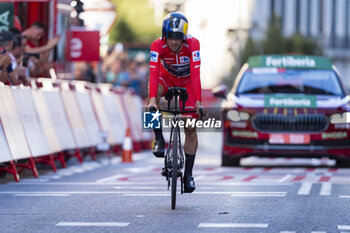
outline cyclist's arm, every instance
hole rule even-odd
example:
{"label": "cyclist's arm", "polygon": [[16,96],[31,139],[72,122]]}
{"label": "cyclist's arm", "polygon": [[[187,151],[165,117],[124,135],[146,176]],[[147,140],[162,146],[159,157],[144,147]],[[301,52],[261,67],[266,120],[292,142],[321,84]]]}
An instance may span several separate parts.
{"label": "cyclist's arm", "polygon": [[160,55],[160,49],[158,43],[157,45],[157,41],[154,41],[151,46],[150,57],[150,70],[149,89],[149,98],[156,98],[158,89],[158,84],[160,68],[160,58],[159,53]]}
{"label": "cyclist's arm", "polygon": [[191,65],[190,64],[191,74],[191,79],[192,85],[194,89],[195,98],[196,102],[199,101],[201,101],[201,90],[200,71],[200,66],[201,62],[200,57],[200,45],[198,40],[196,39],[194,39],[192,43],[192,53],[190,57]]}

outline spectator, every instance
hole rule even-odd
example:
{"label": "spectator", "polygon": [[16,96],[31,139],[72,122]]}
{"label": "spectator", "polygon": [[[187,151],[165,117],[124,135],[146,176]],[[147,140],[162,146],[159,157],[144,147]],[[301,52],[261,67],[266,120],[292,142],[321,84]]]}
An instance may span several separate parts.
{"label": "spectator", "polygon": [[87,66],[84,62],[75,62],[74,65],[74,70],[73,75],[75,80],[85,80],[86,76]]}
{"label": "spectator", "polygon": [[46,52],[52,49],[58,42],[61,36],[57,36],[48,41],[46,45],[42,46],[38,46],[40,45],[40,41],[43,37],[46,29],[42,22],[35,22],[27,29],[22,32],[22,35],[26,37],[27,39],[27,45],[25,48],[25,52],[28,53],[41,53]]}
{"label": "spectator", "polygon": [[148,87],[149,67],[147,59],[145,53],[140,51],[136,55],[133,60],[128,59],[128,54],[123,48],[122,44],[117,44],[109,49],[107,55],[103,59],[101,67],[101,74],[104,78],[103,79],[105,82],[110,83],[115,86],[119,86],[130,87],[134,89],[136,93],[144,99],[148,98]]}
{"label": "spectator", "polygon": [[[6,83],[8,80],[8,67],[11,67],[11,65],[12,60],[8,52],[6,52],[2,47],[0,50],[1,51],[0,58],[0,81],[4,83]],[[0,35],[0,39],[1,41],[1,37]],[[11,69],[13,68],[9,68]]]}
{"label": "spectator", "polygon": [[18,73],[13,71],[17,68],[17,63],[16,59],[11,52],[13,47],[14,39],[12,32],[8,31],[3,31],[1,32],[0,33],[0,46],[7,52],[11,59],[11,63],[5,67],[4,65],[2,68],[2,72],[6,73],[6,71],[8,75],[8,79],[5,81],[7,81],[12,85],[17,85],[19,84]]}
{"label": "spectator", "polygon": [[130,76],[128,68],[128,65],[127,60],[121,60],[121,64],[120,71],[117,75],[117,79],[115,85],[127,87],[129,86]]}
{"label": "spectator", "polygon": [[51,67],[51,65],[48,61],[49,56],[51,49],[55,47],[58,42],[59,42],[60,36],[57,36],[49,40],[45,45],[41,46],[38,45],[40,45],[40,41],[43,37],[46,29],[42,22],[35,22],[27,29],[22,32],[22,35],[27,38],[27,43],[25,49],[25,53],[32,54],[30,55],[37,54],[36,57],[39,57],[39,63],[38,61],[39,70],[38,74],[35,74],[36,77],[40,74],[46,75],[46,74]]}
{"label": "spectator", "polygon": [[[27,44],[27,37],[21,34],[21,32],[16,28],[11,28],[9,29],[13,34],[16,41],[16,39],[21,42],[21,46],[18,45],[17,49],[13,52],[15,57],[16,58],[18,63],[25,69],[25,71],[20,73],[24,73],[26,77],[33,77],[38,75],[40,71],[39,68],[39,54],[33,54],[25,53],[25,48]],[[14,47],[16,47],[15,45],[14,43]]]}
{"label": "spectator", "polygon": [[86,64],[87,68],[86,69],[86,73],[85,77],[86,76],[85,80],[89,82],[95,83],[96,81],[96,77],[94,69],[95,69],[96,63],[91,63],[91,62]]}
{"label": "spectator", "polygon": [[10,54],[12,54],[14,58],[13,64],[15,64],[16,65],[12,65],[14,70],[14,74],[15,74],[19,82],[17,84],[23,83],[24,85],[28,85],[30,82],[29,78],[26,71],[27,70],[24,66],[23,68],[22,59],[24,50],[22,44],[22,39],[20,34],[14,34],[13,41],[13,45],[10,51]]}
{"label": "spectator", "polygon": [[140,86],[140,96],[144,99],[148,98],[148,85],[149,69],[148,64],[146,60],[146,56],[145,53],[141,52],[139,52],[135,57],[135,59],[134,59],[137,63],[140,81],[141,81]]}
{"label": "spectator", "polygon": [[129,80],[129,87],[133,88],[136,93],[136,94],[140,95],[141,93],[141,88],[142,76],[141,76],[138,68],[139,68],[136,62],[137,61],[131,60],[128,66]]}
{"label": "spectator", "polygon": [[119,74],[121,71],[121,61],[118,59],[116,59],[109,67],[106,74],[106,82],[110,83],[114,85],[117,85],[117,78]]}
{"label": "spectator", "polygon": [[14,28],[10,28],[9,31],[12,32],[13,36],[13,42],[12,53],[16,59],[18,63],[21,63],[20,59],[21,59],[24,53],[24,50],[25,46],[23,43],[23,37],[18,29]]}

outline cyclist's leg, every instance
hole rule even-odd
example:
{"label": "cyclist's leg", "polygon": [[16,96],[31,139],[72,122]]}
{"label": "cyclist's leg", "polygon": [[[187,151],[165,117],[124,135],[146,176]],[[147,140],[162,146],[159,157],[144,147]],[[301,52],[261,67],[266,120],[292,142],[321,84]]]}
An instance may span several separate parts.
{"label": "cyclist's leg", "polygon": [[192,171],[194,163],[196,153],[198,145],[198,140],[196,128],[194,127],[188,126],[190,127],[185,127],[184,132],[185,130],[185,142],[184,149],[186,158],[185,169],[185,176],[187,175],[192,176]]}
{"label": "cyclist's leg", "polygon": [[[153,147],[153,154],[157,157],[164,157],[165,140],[164,139],[162,132],[162,128],[158,129],[154,129],[155,139],[155,141]],[[160,98],[165,95],[164,94],[167,90],[169,85],[168,80],[167,78],[160,77],[159,79],[157,95],[156,101],[158,109],[159,107],[160,109]]]}
{"label": "cyclist's leg", "polygon": [[[198,143],[196,128],[194,127],[188,127],[186,128],[185,129],[185,136],[186,134],[185,143],[185,153],[188,154],[193,155],[195,154],[197,149]],[[190,81],[185,85],[188,95],[188,99],[185,103],[185,110],[188,111],[194,111],[195,109],[195,97],[192,85]],[[198,119],[198,114],[194,113],[185,114],[192,119]]]}
{"label": "cyclist's leg", "polygon": [[192,171],[194,163],[196,153],[198,145],[198,139],[196,129],[195,127],[188,127],[184,129],[185,133],[185,137],[186,135],[185,142],[185,154],[186,158],[185,169],[185,176],[187,175],[192,176]]}
{"label": "cyclist's leg", "polygon": [[[186,158],[185,165],[185,175],[184,173],[185,181],[185,192],[190,192],[194,191],[195,187],[195,184],[193,178],[192,172],[194,164],[195,158],[196,153],[198,145],[198,140],[196,128],[194,127],[189,126],[184,129],[186,138],[185,139],[185,154]],[[196,110],[195,109],[195,98],[194,93],[191,82],[187,82],[186,89],[189,97],[185,104],[185,110],[190,111]],[[194,113],[191,113],[190,116],[192,118],[198,119],[198,115]]]}
{"label": "cyclist's leg", "polygon": [[196,129],[195,127],[188,127],[186,128],[185,129],[185,136],[186,134],[185,143],[185,162],[184,183],[184,192],[189,193],[193,192],[196,188],[192,172],[195,160],[195,157],[198,144],[198,140],[197,136]]}
{"label": "cyclist's leg", "polygon": [[[160,108],[160,99],[164,94],[164,87],[163,85],[159,83],[158,86],[158,90],[156,99],[157,107]],[[162,128],[158,129],[154,129],[155,136],[155,140],[158,141],[160,140],[162,144],[164,143],[162,143],[164,140],[162,133]],[[162,145],[161,146],[162,148]]]}

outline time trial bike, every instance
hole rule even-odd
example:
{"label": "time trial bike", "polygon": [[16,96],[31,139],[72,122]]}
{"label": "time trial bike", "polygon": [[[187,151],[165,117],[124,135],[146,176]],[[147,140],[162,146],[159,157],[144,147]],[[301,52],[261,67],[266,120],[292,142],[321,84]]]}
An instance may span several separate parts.
{"label": "time trial bike", "polygon": [[[181,142],[180,127],[178,122],[182,119],[183,114],[190,113],[195,113],[198,111],[185,111],[185,103],[188,99],[188,95],[186,92],[186,88],[178,87],[170,87],[165,94],[165,98],[168,104],[167,109],[161,109],[158,111],[166,113],[170,113],[170,122],[171,122],[169,143],[165,154],[164,167],[162,170],[162,174],[166,179],[168,187],[168,191],[171,187],[171,208],[175,210],[176,204],[177,182],[179,177],[181,182],[181,194],[185,193],[184,192],[184,177],[183,173],[184,161],[184,155]],[[203,114],[203,109],[199,109],[200,117],[201,119]],[[171,106],[172,100],[173,102],[173,108]],[[180,104],[179,99],[182,103],[182,107]],[[153,111],[156,109],[151,109],[149,110]]]}

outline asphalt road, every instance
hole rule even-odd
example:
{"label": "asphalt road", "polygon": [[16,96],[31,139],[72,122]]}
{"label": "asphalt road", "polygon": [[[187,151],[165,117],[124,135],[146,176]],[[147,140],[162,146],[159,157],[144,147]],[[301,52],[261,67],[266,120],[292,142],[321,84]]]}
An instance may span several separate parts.
{"label": "asphalt road", "polygon": [[[321,160],[260,159],[250,158],[243,161],[245,165],[261,164],[261,166],[245,168],[224,168],[220,166],[219,154],[200,152],[197,158],[194,172],[197,189],[193,194],[178,194],[176,210],[171,210],[170,193],[166,187],[165,179],[159,175],[163,160],[153,158],[151,151],[133,155],[134,163],[122,163],[118,156],[111,159],[100,157],[98,161],[85,161],[81,166],[72,157],[66,169],[60,169],[55,173],[39,166],[40,178],[32,178],[30,171],[23,174],[19,183],[15,183],[10,175],[0,179],[0,232],[8,233],[15,232],[51,233],[74,232],[181,232],[285,232],[350,232],[350,169],[339,169],[329,167],[333,162],[325,159]],[[274,163],[276,167],[264,167]],[[279,167],[279,165],[292,165],[289,167]]]}

